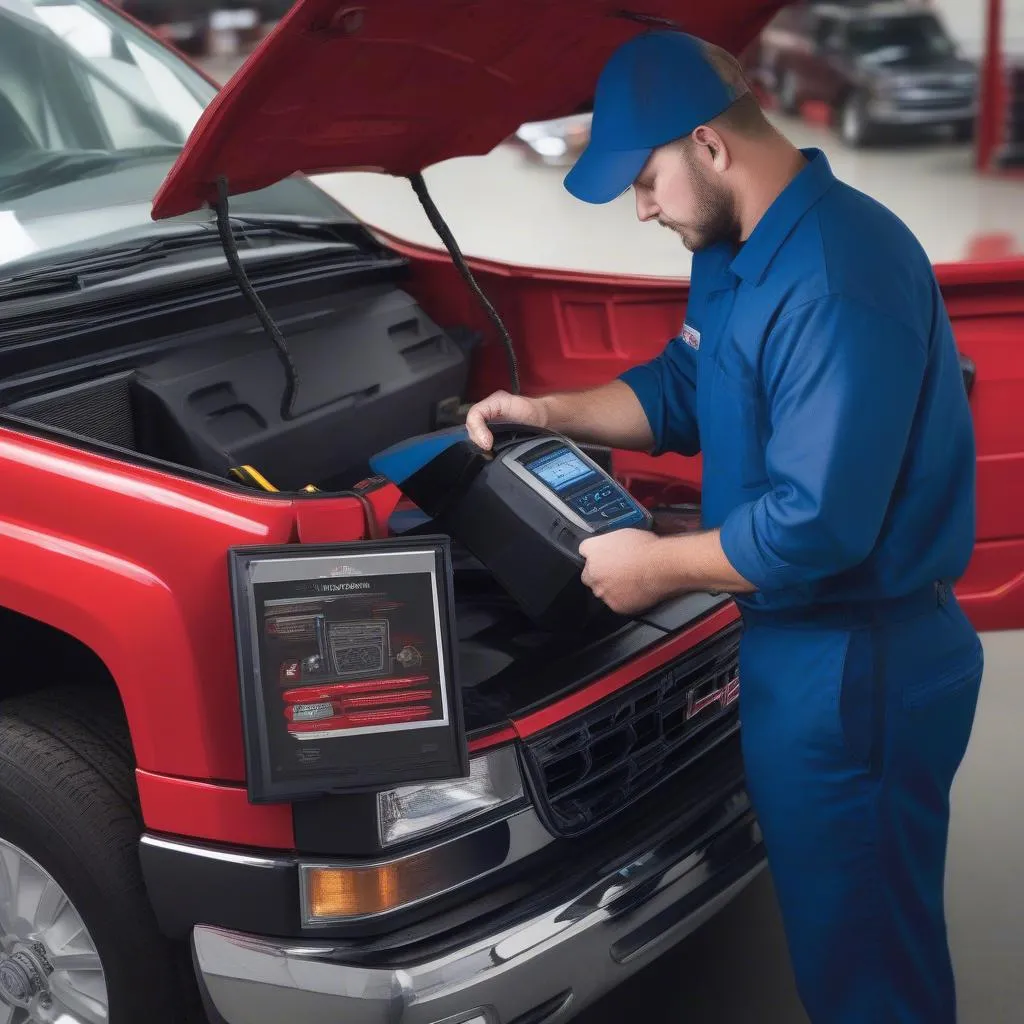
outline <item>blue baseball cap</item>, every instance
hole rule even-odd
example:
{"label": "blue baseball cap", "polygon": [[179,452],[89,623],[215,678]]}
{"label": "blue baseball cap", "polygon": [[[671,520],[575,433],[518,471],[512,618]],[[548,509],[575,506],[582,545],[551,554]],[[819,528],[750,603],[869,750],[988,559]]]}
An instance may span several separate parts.
{"label": "blue baseball cap", "polygon": [[654,148],[683,137],[725,111],[747,88],[736,89],[724,81],[709,59],[704,41],[675,29],[641,33],[620,46],[607,61],[598,80],[594,98],[590,142],[563,181],[568,192],[583,201],[596,204],[610,202],[632,185]]}

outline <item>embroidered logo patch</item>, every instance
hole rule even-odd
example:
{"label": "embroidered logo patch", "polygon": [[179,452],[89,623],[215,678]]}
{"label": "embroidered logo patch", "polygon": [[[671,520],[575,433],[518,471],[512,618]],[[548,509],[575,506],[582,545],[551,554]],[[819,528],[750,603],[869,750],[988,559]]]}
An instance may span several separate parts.
{"label": "embroidered logo patch", "polygon": [[699,349],[701,339],[701,335],[699,331],[688,324],[684,323],[681,333],[681,337],[688,346],[695,350]]}

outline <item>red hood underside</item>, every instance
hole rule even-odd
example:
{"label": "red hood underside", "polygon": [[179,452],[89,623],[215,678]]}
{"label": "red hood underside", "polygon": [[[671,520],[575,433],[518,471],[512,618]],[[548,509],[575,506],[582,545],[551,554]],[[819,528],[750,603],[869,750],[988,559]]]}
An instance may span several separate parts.
{"label": "red hood underside", "polygon": [[452,157],[486,154],[524,123],[569,114],[590,101],[600,69],[614,48],[634,34],[670,23],[738,54],[787,0],[643,0],[632,8],[608,0],[331,0],[299,0],[208,107],[153,202],[154,220],[193,211],[216,199],[218,178],[226,177],[232,195],[263,188],[293,174],[368,169],[405,177]]}

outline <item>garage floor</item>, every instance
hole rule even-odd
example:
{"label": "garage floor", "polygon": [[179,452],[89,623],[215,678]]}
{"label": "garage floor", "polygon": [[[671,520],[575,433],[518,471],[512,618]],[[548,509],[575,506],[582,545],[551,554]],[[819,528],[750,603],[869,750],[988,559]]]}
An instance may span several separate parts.
{"label": "garage floor", "polygon": [[[952,948],[957,971],[962,1024],[1012,1024],[1024,1018],[1024,818],[1019,797],[1020,779],[1024,778],[1024,747],[1017,736],[1024,727],[1024,634],[986,635],[987,668],[977,722],[968,754],[954,789],[947,892]],[[562,171],[528,165],[517,151],[501,146],[485,158],[452,160],[425,173],[432,193],[465,253],[524,264],[675,277],[689,273],[689,255],[671,234],[637,222],[628,195],[606,207],[588,207],[571,199],[561,187]],[[581,1024],[616,1024],[625,1019],[676,1021],[680,1024],[807,1024],[796,995],[769,874],[765,873],[726,910],[628,984],[580,1017]],[[844,152],[825,129],[780,118],[777,123],[797,145],[824,147],[838,176],[882,200],[910,225],[935,263],[1024,253],[1024,182],[977,178],[972,172],[970,147],[930,143],[859,153]],[[369,174],[343,174],[320,177],[320,183],[366,222],[413,240],[440,245],[406,182]],[[230,68],[214,68],[223,79]]]}

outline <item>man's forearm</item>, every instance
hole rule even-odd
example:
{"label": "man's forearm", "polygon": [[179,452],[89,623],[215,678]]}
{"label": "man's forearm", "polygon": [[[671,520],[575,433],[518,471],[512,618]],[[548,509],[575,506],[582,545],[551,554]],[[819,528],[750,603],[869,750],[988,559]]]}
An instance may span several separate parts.
{"label": "man's forearm", "polygon": [[657,572],[663,576],[665,586],[672,594],[696,591],[711,591],[733,593],[752,593],[756,588],[735,570],[723,551],[718,529],[663,538],[657,546]]}
{"label": "man's forearm", "polygon": [[579,547],[585,561],[580,580],[602,601],[619,614],[634,615],[680,595],[693,592],[746,593],[756,589],[734,569],[724,554],[717,531],[668,537],[655,535],[646,530],[624,529],[586,538]]}
{"label": "man's forearm", "polygon": [[642,406],[631,388],[621,381],[616,380],[599,387],[579,392],[549,394],[540,399],[546,411],[548,428],[578,441],[627,450],[646,451],[653,446],[654,438]]}

